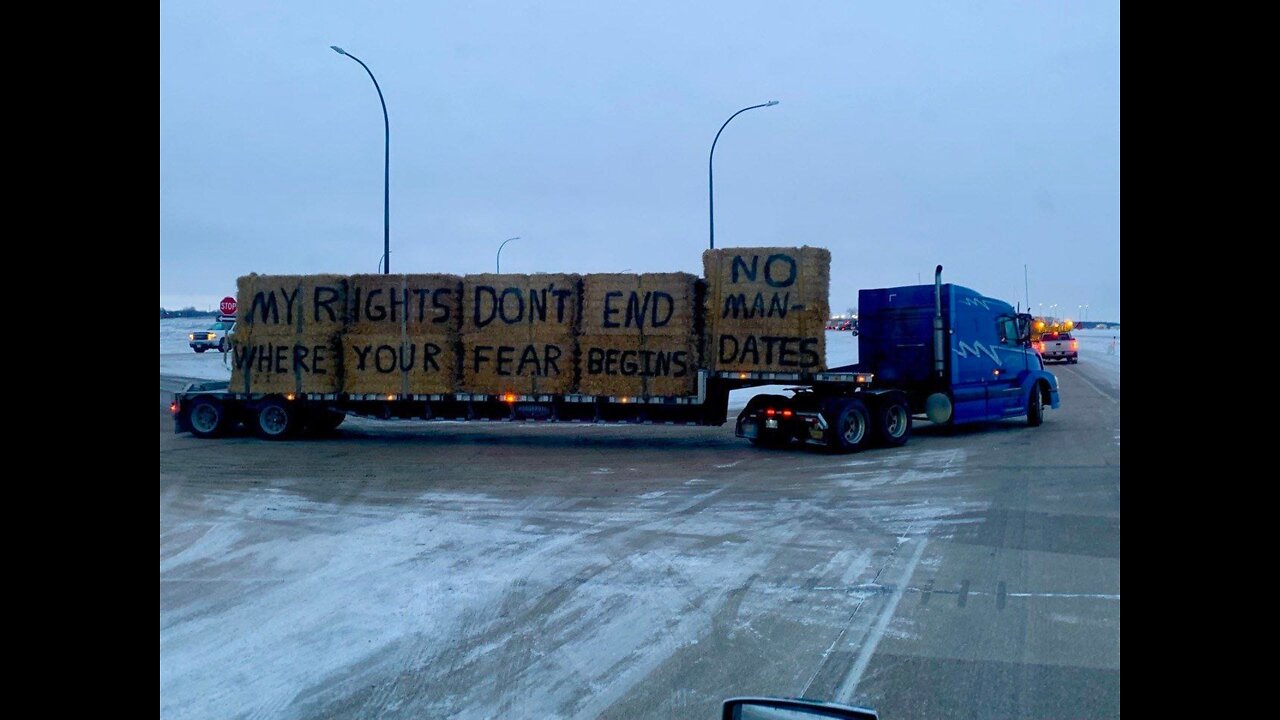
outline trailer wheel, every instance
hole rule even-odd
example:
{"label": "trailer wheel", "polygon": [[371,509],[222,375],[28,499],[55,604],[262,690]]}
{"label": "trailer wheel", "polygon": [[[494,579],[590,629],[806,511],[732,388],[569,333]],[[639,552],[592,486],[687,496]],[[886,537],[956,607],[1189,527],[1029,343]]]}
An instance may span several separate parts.
{"label": "trailer wheel", "polygon": [[880,444],[887,447],[898,447],[904,445],[910,437],[912,429],[912,415],[908,406],[902,399],[891,398],[885,400],[876,407],[876,425],[877,439]]}
{"label": "trailer wheel", "polygon": [[1040,388],[1038,383],[1031,388],[1027,405],[1027,424],[1031,427],[1037,427],[1043,424],[1044,418],[1044,411]]}
{"label": "trailer wheel", "polygon": [[298,411],[295,407],[279,398],[274,398],[264,402],[259,408],[256,415],[255,429],[257,434],[264,439],[275,440],[284,439],[293,435],[300,426]]}
{"label": "trailer wheel", "polygon": [[192,401],[188,414],[188,419],[192,434],[200,438],[211,438],[224,435],[229,425],[224,405],[215,399],[207,397],[197,397]]}
{"label": "trailer wheel", "polygon": [[862,400],[855,398],[833,398],[824,405],[823,415],[828,418],[828,448],[836,452],[855,452],[867,447],[873,434],[871,427],[870,414],[866,405]]}

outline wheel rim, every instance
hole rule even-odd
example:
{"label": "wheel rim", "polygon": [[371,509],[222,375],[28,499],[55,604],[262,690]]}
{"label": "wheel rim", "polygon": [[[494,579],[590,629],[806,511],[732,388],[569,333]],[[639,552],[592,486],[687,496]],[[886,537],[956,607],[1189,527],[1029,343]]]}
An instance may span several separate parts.
{"label": "wheel rim", "polygon": [[218,424],[220,418],[220,414],[216,408],[210,403],[204,402],[196,406],[192,411],[190,421],[193,428],[202,433],[209,433],[214,431]]}
{"label": "wheel rim", "polygon": [[260,424],[264,432],[273,435],[278,435],[283,433],[288,425],[288,414],[283,408],[276,406],[269,406],[261,411],[260,416]]}
{"label": "wheel rim", "polygon": [[847,444],[852,445],[860,443],[865,434],[866,430],[866,426],[861,413],[854,411],[850,411],[846,413],[844,425],[843,438]]}
{"label": "wheel rim", "polygon": [[1030,402],[1030,409],[1033,414],[1039,414],[1041,411],[1042,405],[1040,396],[1038,390],[1033,390]]}
{"label": "wheel rim", "polygon": [[906,432],[907,422],[907,414],[904,408],[898,405],[890,407],[888,414],[888,420],[886,430],[888,435],[894,438],[900,437]]}

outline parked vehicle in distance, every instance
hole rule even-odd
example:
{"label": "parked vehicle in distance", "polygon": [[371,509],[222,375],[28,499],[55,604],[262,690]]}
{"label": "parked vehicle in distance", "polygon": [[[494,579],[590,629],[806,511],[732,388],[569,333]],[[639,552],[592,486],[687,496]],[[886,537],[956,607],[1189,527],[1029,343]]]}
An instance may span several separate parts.
{"label": "parked vehicle in distance", "polygon": [[235,320],[220,319],[205,330],[196,331],[189,334],[189,344],[196,353],[202,353],[210,349],[215,349],[225,353],[230,349],[230,341],[227,336],[234,330]]}
{"label": "parked vehicle in distance", "polygon": [[1034,344],[1035,349],[1041,356],[1045,362],[1055,361],[1061,361],[1076,365],[1078,361],[1078,341],[1068,332],[1050,332],[1042,335],[1039,341]]}

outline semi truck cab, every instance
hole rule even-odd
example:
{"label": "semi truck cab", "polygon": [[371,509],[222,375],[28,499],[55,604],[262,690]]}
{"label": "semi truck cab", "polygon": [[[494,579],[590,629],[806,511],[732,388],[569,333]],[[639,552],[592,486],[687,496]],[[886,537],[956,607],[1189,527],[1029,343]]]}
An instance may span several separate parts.
{"label": "semi truck cab", "polygon": [[1026,415],[1031,425],[1040,424],[1044,407],[1059,407],[1058,383],[1030,344],[1032,316],[1017,312],[1010,304],[959,285],[941,283],[941,265],[937,268],[934,284],[863,290],[859,292],[859,361],[855,370],[874,374],[878,384],[902,388],[914,412],[936,423],[957,424],[987,421]]}

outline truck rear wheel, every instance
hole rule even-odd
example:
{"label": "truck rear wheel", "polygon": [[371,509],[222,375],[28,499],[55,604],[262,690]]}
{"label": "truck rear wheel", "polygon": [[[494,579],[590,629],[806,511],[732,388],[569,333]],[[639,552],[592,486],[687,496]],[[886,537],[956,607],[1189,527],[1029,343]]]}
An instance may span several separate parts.
{"label": "truck rear wheel", "polygon": [[876,410],[876,425],[877,439],[880,444],[887,447],[897,447],[905,444],[911,435],[912,427],[912,415],[906,402],[898,398],[889,398],[877,405]]}
{"label": "truck rear wheel", "polygon": [[290,404],[278,398],[265,401],[259,408],[255,418],[255,431],[262,438],[272,440],[284,439],[293,435],[300,426],[298,410]]}
{"label": "truck rear wheel", "polygon": [[1031,388],[1029,395],[1027,406],[1027,424],[1031,427],[1037,427],[1043,424],[1044,418],[1044,411],[1040,388],[1038,384]]}
{"label": "truck rear wheel", "polygon": [[200,438],[211,438],[223,435],[229,427],[225,408],[221,402],[209,397],[197,397],[191,403],[188,413],[188,421],[193,435]]}
{"label": "truck rear wheel", "polygon": [[845,453],[859,451],[867,446],[873,433],[871,429],[870,414],[866,405],[862,400],[855,398],[833,398],[824,404],[823,415],[828,420],[827,437],[827,445],[832,451]]}

